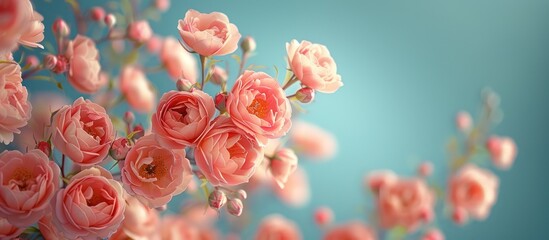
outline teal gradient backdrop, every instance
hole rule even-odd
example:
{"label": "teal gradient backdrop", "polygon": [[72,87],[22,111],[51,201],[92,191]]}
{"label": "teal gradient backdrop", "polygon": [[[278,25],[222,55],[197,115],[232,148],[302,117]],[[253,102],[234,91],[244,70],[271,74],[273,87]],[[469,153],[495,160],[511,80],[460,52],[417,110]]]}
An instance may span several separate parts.
{"label": "teal gradient backdrop", "polygon": [[[301,161],[308,172],[312,188],[312,199],[308,206],[296,209],[284,206],[267,194],[254,201],[252,224],[244,234],[246,240],[251,236],[259,220],[268,213],[278,212],[298,222],[306,239],[318,239],[321,234],[311,220],[313,209],[321,205],[331,206],[336,213],[336,222],[344,222],[351,219],[367,219],[366,209],[372,205],[372,200],[362,189],[363,175],[372,170],[390,168],[403,175],[413,175],[416,164],[425,159],[433,161],[436,167],[435,177],[443,183],[447,160],[444,149],[448,137],[454,134],[453,117],[458,110],[466,110],[477,114],[480,102],[479,93],[482,88],[489,87],[500,94],[505,115],[503,122],[495,129],[497,133],[514,137],[519,147],[518,160],[509,172],[500,172],[500,189],[498,201],[486,221],[469,223],[463,228],[457,227],[441,215],[437,216],[436,225],[442,228],[448,239],[542,239],[549,220],[549,193],[547,189],[549,162],[547,155],[549,127],[549,46],[549,1],[535,0],[467,0],[451,1],[429,0],[401,1],[298,1],[286,0],[270,1],[172,0],[171,9],[162,16],[161,21],[150,24],[157,34],[178,37],[177,22],[190,7],[203,12],[218,11],[226,13],[244,35],[252,35],[258,44],[257,53],[249,62],[259,65],[285,67],[285,43],[292,39],[307,40],[327,45],[336,61],[345,86],[333,95],[318,94],[314,104],[307,106],[309,113],[302,117],[334,133],[339,141],[338,156],[330,161],[316,164]],[[45,16],[47,40],[52,41],[51,24],[56,16],[74,21],[65,1],[55,0],[48,2],[34,0],[35,8]],[[161,91],[173,88],[173,83],[165,74],[153,74],[148,77]],[[46,83],[33,82],[26,84],[32,92],[52,87]],[[82,1],[86,8],[105,1]],[[77,93],[66,84],[68,96],[77,97]],[[274,71],[271,67],[265,70],[274,75]]]}

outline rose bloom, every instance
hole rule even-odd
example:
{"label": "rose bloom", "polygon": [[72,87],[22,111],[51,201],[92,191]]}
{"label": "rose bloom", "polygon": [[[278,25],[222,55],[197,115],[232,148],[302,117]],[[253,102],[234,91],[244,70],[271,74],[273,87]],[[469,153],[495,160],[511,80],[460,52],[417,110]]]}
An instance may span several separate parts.
{"label": "rose bloom", "polygon": [[424,233],[421,239],[422,240],[444,240],[445,238],[443,234],[440,230],[436,229],[430,229]]}
{"label": "rose bloom", "polygon": [[273,214],[265,217],[261,222],[259,226],[254,239],[257,240],[298,240],[302,239],[301,233],[297,225],[293,222],[287,219],[282,216],[277,214]]}
{"label": "rose bloom", "polygon": [[[144,205],[136,198],[128,196],[126,200],[126,208],[124,214],[125,217],[120,226],[117,232],[110,238],[111,240],[118,239],[127,239],[129,238],[137,240],[146,240],[156,232],[159,222],[159,216],[157,211]],[[118,235],[120,238],[115,237]],[[126,238],[121,237],[125,236]]]}
{"label": "rose bloom", "polygon": [[24,154],[18,151],[5,151],[0,154],[0,178],[2,182],[0,186],[0,217],[7,218],[10,224],[20,227],[26,227],[35,223],[44,215],[46,210],[59,187],[60,181],[60,171],[58,166],[52,161],[40,150],[34,149]]}
{"label": "rose bloom", "polygon": [[127,30],[127,34],[130,39],[137,42],[142,43],[146,42],[147,41],[152,37],[153,33],[148,22],[145,20],[140,20],[142,21],[137,21],[130,23]]}
{"label": "rose bloom", "polygon": [[106,238],[116,231],[118,227],[124,218],[125,204],[123,189],[119,182],[115,181],[107,170],[101,167],[93,167],[81,171],[72,177],[66,188],[60,190],[52,204],[53,208],[53,223],[57,229],[62,229],[63,233],[67,238],[72,239],[80,238],[85,239],[89,239]]}
{"label": "rose bloom", "polygon": [[150,53],[158,53],[162,47],[162,39],[158,36],[154,35],[147,41],[146,45],[147,51]]}
{"label": "rose bloom", "polygon": [[44,26],[41,22],[43,18],[41,15],[34,11],[30,0],[2,0],[0,8],[0,16],[3,16],[0,20],[0,30],[0,49],[7,50],[12,50],[17,46],[17,42],[30,47],[37,47],[44,48],[38,42],[42,41],[44,37],[43,32]]}
{"label": "rose bloom", "polygon": [[228,18],[224,13],[214,12],[206,14],[191,9],[186,12],[184,20],[179,19],[178,28],[180,35],[187,46],[202,56],[217,56],[226,55],[234,52],[238,47],[238,43],[241,36],[236,25],[230,23]]}
{"label": "rose bloom", "polygon": [[[14,134],[19,134],[20,130],[19,129],[25,126],[31,117],[31,106],[28,100],[28,96],[27,89],[22,85],[21,70],[20,66],[14,62],[12,63],[4,63],[0,64],[0,142],[7,144],[11,143],[14,138]],[[2,57],[0,60],[4,60]]]}
{"label": "rose bloom", "polygon": [[306,172],[302,169],[298,167],[294,173],[290,175],[286,183],[284,189],[281,188],[277,185],[272,188],[274,192],[279,198],[282,202],[288,205],[295,207],[299,207],[305,205],[310,199],[310,188],[308,178]]}
{"label": "rose bloom", "polygon": [[104,108],[90,101],[80,97],[70,106],[63,106],[52,118],[52,142],[56,149],[71,159],[75,164],[83,166],[89,166],[97,164],[103,161],[108,154],[111,144],[114,139],[114,128],[108,114]]}
{"label": "rose bloom", "polygon": [[166,37],[163,42],[159,57],[161,62],[162,62],[171,78],[175,81],[181,78],[186,79],[195,84],[197,77],[197,63],[195,59],[192,54],[186,51],[180,44],[177,40],[171,37]]}
{"label": "rose bloom", "polygon": [[287,99],[283,89],[279,85],[277,81],[265,73],[261,72],[245,71],[237,80],[230,93],[227,99],[227,110],[235,124],[239,127],[243,129],[249,134],[255,136],[258,141],[265,146],[267,139],[279,138],[285,135],[291,127],[291,114],[292,112],[289,100]]}
{"label": "rose bloom", "polygon": [[192,222],[185,218],[181,216],[171,215],[167,215],[169,216],[164,216],[160,225],[160,229],[156,236],[151,239],[158,240],[184,240],[188,239],[193,240],[213,240],[220,239],[216,230],[211,228],[200,227],[196,225]]}
{"label": "rose bloom", "polygon": [[490,209],[496,201],[499,182],[497,176],[490,172],[482,169],[472,164],[468,164],[460,169],[456,174],[451,177],[449,185],[448,199],[454,210],[464,212],[466,218],[471,217],[481,220],[485,219],[489,214]]}
{"label": "rose bloom", "polygon": [[333,158],[337,151],[337,142],[334,135],[315,125],[307,122],[299,121],[292,126],[290,133],[290,139],[296,150],[299,154],[303,154],[308,158],[321,160],[324,159],[328,159]]}
{"label": "rose bloom", "polygon": [[188,146],[194,145],[207,129],[210,125],[210,119],[215,115],[215,105],[211,96],[200,90],[193,90],[192,92],[182,91],[171,91],[164,94],[160,100],[156,112],[152,117],[152,131],[157,134],[161,143],[172,148],[177,148],[182,149]]}
{"label": "rose bloom", "polygon": [[197,166],[212,185],[236,185],[247,182],[263,159],[263,150],[256,141],[239,128],[227,117],[221,115],[212,122],[212,124],[210,128],[198,143],[195,152],[195,158]]}
{"label": "rose bloom", "polygon": [[284,186],[287,181],[289,176],[296,170],[298,163],[298,159],[293,150],[288,148],[282,148],[276,152],[274,157],[270,161],[270,171],[275,181],[280,188],[284,188]]}
{"label": "rose bloom", "polygon": [[15,238],[21,234],[26,229],[24,228],[20,228],[16,227],[8,222],[7,219],[1,218],[0,216],[0,239],[11,239]]}
{"label": "rose bloom", "polygon": [[342,239],[351,240],[373,240],[377,239],[374,231],[369,227],[365,224],[360,221],[352,221],[345,224],[337,226],[329,230],[325,235],[323,239],[326,240],[338,240]]}
{"label": "rose bloom", "polygon": [[315,44],[307,41],[303,41],[300,43],[296,40],[292,40],[291,42],[286,44],[289,65],[295,76],[299,80],[305,85],[320,92],[328,93],[332,93],[338,90],[343,84],[341,81],[341,76],[337,72],[337,67],[335,62],[327,48],[323,45],[319,44]]}
{"label": "rose bloom", "polygon": [[379,171],[375,171],[366,176],[365,181],[365,185],[373,192],[377,194],[379,193],[380,189],[384,187],[387,183],[392,183],[398,180],[398,176],[393,172],[388,170],[383,170]]}
{"label": "rose bloom", "polygon": [[487,148],[491,156],[492,161],[495,166],[501,169],[509,169],[512,165],[516,157],[517,153],[517,147],[515,143],[512,139],[508,137],[504,137],[492,136],[487,141]]}
{"label": "rose bloom", "polygon": [[38,47],[43,49],[43,46],[38,43],[44,40],[44,31],[45,27],[43,23],[42,24],[43,19],[42,15],[35,11],[34,10],[31,20],[20,37],[19,42],[21,44],[30,47],[34,47],[34,48]]}
{"label": "rose bloom", "polygon": [[156,94],[154,90],[146,77],[145,73],[140,69],[134,66],[127,66],[122,69],[120,77],[120,90],[126,99],[129,105],[136,110],[143,113],[150,112],[154,109],[156,100]]}
{"label": "rose bloom", "polygon": [[187,187],[193,176],[189,160],[185,156],[185,150],[181,149],[176,150],[159,145],[154,135],[148,135],[139,139],[128,153],[125,160],[121,171],[122,181],[126,190],[132,195],[149,207],[156,208],[168,203],[172,198],[172,196],[182,193]]}
{"label": "rose bloom", "polygon": [[87,37],[78,34],[75,39],[71,41],[69,41],[65,55],[67,57],[69,65],[68,75],[68,82],[77,90],[82,93],[92,94],[101,88],[105,83],[99,76],[101,67],[99,63],[99,53],[93,40]]}

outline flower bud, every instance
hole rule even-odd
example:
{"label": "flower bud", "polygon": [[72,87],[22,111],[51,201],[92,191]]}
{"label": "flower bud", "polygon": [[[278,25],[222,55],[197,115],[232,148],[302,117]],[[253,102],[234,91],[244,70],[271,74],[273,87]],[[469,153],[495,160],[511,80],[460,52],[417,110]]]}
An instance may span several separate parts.
{"label": "flower bud", "polygon": [[247,192],[244,190],[243,189],[239,189],[235,194],[236,197],[242,199],[246,199],[247,197]]}
{"label": "flower bud", "polygon": [[226,194],[222,191],[218,189],[217,189],[210,193],[210,194],[208,198],[208,202],[210,207],[217,210],[224,206],[226,204],[227,200]]}
{"label": "flower bud", "polygon": [[57,59],[55,67],[51,70],[55,73],[58,74],[65,73],[68,69],[68,60],[65,56],[61,55],[59,55],[55,58]]}
{"label": "flower bud", "polygon": [[98,22],[104,19],[106,14],[105,10],[101,7],[92,7],[90,11],[90,15],[92,20]]}
{"label": "flower bud", "polygon": [[320,207],[315,210],[314,216],[314,220],[316,224],[320,226],[324,226],[331,223],[333,221],[334,217],[333,211],[330,208],[326,207]]}
{"label": "flower bud", "polygon": [[33,68],[36,67],[40,64],[39,60],[36,56],[32,55],[30,55],[26,57],[25,61],[26,65]]}
{"label": "flower bud", "polygon": [[270,161],[269,169],[274,179],[280,188],[284,188],[285,184],[290,176],[297,168],[298,162],[298,158],[293,150],[288,148],[281,148],[275,153],[275,157]]}
{"label": "flower bud", "polygon": [[243,209],[243,205],[242,201],[238,198],[233,198],[235,199],[230,199],[227,204],[227,209],[228,213],[234,216],[240,216],[242,213]]}
{"label": "flower bud", "polygon": [[154,6],[160,11],[165,11],[169,8],[170,4],[170,0],[155,0]]}
{"label": "flower bud", "polygon": [[418,175],[422,177],[427,177],[431,175],[433,171],[433,167],[432,163],[428,162],[424,162],[420,164],[417,171],[418,171]]}
{"label": "flower bud", "polygon": [[110,28],[114,27],[114,26],[116,23],[116,18],[113,14],[109,14],[105,16],[104,21],[106,25]]}
{"label": "flower bud", "polygon": [[70,33],[70,29],[66,22],[62,19],[61,18],[57,18],[54,22],[52,26],[53,31],[57,36],[64,37],[68,36]]}
{"label": "flower bud", "polygon": [[38,149],[43,152],[48,156],[52,155],[51,154],[51,144],[49,142],[45,141],[41,141],[39,142],[38,142],[35,148]]}
{"label": "flower bud", "polygon": [[217,109],[221,112],[225,112],[226,110],[226,103],[227,97],[228,97],[226,92],[221,92],[217,94],[214,99],[216,109]]}
{"label": "flower bud", "polygon": [[45,56],[43,60],[45,68],[52,70],[56,67],[58,61],[56,56],[51,54],[49,54]]}
{"label": "flower bud", "polygon": [[125,123],[129,126],[131,126],[135,120],[135,116],[133,112],[129,111],[125,112],[123,119]]}
{"label": "flower bud", "polygon": [[133,135],[133,139],[136,140],[144,136],[145,135],[145,131],[142,125],[141,124],[137,124],[133,129],[132,133],[133,132],[138,132]]}
{"label": "flower bud", "polygon": [[295,93],[295,95],[296,99],[302,103],[308,103],[312,101],[314,99],[315,93],[314,89],[308,87],[304,87],[300,89]]}
{"label": "flower bud", "polygon": [[176,83],[176,88],[177,86],[178,91],[191,91],[194,85],[190,80],[185,79],[181,78],[182,79],[178,79]]}
{"label": "flower bud", "polygon": [[456,208],[452,213],[452,220],[457,224],[458,224],[462,225],[466,223],[468,219],[468,215],[466,211],[464,209],[460,208]]}
{"label": "flower bud", "polygon": [[471,129],[472,121],[471,115],[467,112],[463,111],[457,114],[456,117],[455,122],[456,120],[456,126],[458,130],[465,132]]}
{"label": "flower bud", "polygon": [[508,137],[490,136],[486,142],[486,147],[491,157],[493,164],[497,167],[504,170],[509,169],[512,165],[516,157],[517,153],[517,147],[515,143],[512,139]]}
{"label": "flower bud", "polygon": [[249,53],[255,51],[256,47],[256,43],[254,39],[252,37],[248,36],[246,36],[241,42],[241,47],[244,53]]}
{"label": "flower bud", "polygon": [[143,20],[141,21],[137,21],[130,23],[127,29],[127,34],[128,38],[138,43],[144,43],[146,42],[152,37],[153,33],[148,22]]}
{"label": "flower bud", "polygon": [[124,160],[127,154],[131,148],[129,144],[129,140],[124,137],[120,137],[113,142],[111,146],[110,152],[109,152],[112,158],[116,160]]}
{"label": "flower bud", "polygon": [[227,72],[223,68],[216,66],[214,66],[212,71],[211,82],[217,85],[221,85],[227,82],[228,76]]}

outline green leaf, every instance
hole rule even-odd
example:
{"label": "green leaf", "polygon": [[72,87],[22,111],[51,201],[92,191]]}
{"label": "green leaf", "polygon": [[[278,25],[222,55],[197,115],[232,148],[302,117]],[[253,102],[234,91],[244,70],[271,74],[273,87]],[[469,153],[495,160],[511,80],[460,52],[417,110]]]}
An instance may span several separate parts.
{"label": "green leaf", "polygon": [[276,65],[273,65],[273,67],[275,71],[275,79],[278,79],[279,71]]}
{"label": "green leaf", "polygon": [[56,85],[58,89],[63,90],[64,90],[63,87],[62,83],[60,82],[56,82]]}
{"label": "green leaf", "polygon": [[78,2],[75,0],[65,0],[67,3],[71,5],[71,7],[76,9],[77,7],[78,9]]}
{"label": "green leaf", "polygon": [[134,131],[130,133],[125,137],[129,140],[133,139],[133,138],[136,134],[142,132],[140,131]]}
{"label": "green leaf", "polygon": [[128,54],[124,60],[124,65],[131,65],[135,63],[138,60],[139,56],[139,51],[136,49],[133,50],[133,51]]}
{"label": "green leaf", "polygon": [[55,82],[54,81],[50,76],[43,76],[37,75],[39,76],[33,76],[28,79],[37,80],[39,80],[51,82]]}

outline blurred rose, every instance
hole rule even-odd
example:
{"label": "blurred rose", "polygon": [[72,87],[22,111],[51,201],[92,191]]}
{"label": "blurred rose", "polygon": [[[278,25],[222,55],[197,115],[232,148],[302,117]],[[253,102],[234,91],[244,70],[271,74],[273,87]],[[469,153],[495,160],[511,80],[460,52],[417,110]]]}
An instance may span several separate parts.
{"label": "blurred rose", "polygon": [[334,135],[317,126],[310,123],[305,122],[301,121],[297,121],[293,126],[290,132],[290,139],[296,150],[298,154],[302,154],[309,158],[316,159],[328,159],[333,158],[337,150],[337,142]]}
{"label": "blurred rose", "polygon": [[85,36],[77,35],[76,38],[68,43],[67,49],[65,54],[69,62],[68,81],[75,89],[82,93],[92,94],[101,88],[105,83],[99,78],[99,74],[101,67],[99,63],[99,53],[93,40]]}
{"label": "blurred rose", "polygon": [[168,215],[163,217],[160,230],[157,234],[158,236],[153,239],[172,240],[214,240],[219,239],[216,229],[202,228],[195,225],[190,221],[180,216],[172,216]]}
{"label": "blurred rose", "polygon": [[156,210],[148,207],[144,205],[137,199],[133,197],[128,196],[126,200],[126,206],[124,214],[125,217],[115,235],[119,232],[124,232],[121,235],[127,236],[127,238],[117,238],[111,237],[110,240],[117,239],[125,239],[130,238],[136,240],[146,240],[156,232],[159,222],[159,216]]}
{"label": "blurred rose", "polygon": [[291,116],[292,110],[289,102],[283,90],[279,85],[277,81],[265,73],[261,72],[245,71],[237,80],[227,99],[227,110],[231,118],[236,125],[255,137],[261,144],[265,145],[268,139],[278,138],[283,136],[287,133],[291,126]]}
{"label": "blurred rose", "polygon": [[261,222],[259,226],[255,236],[255,240],[298,240],[302,239],[300,230],[296,224],[280,215],[274,214],[265,217]]}
{"label": "blurred rose", "polygon": [[211,226],[217,221],[219,217],[219,213],[215,209],[209,208],[204,209],[206,203],[202,202],[197,202],[187,201],[181,208],[180,214],[186,219],[196,225],[202,227]]}
{"label": "blurred rose", "polygon": [[517,147],[515,143],[511,138],[507,137],[491,136],[487,141],[486,145],[489,152],[491,156],[493,164],[497,167],[501,169],[509,169],[512,165],[516,157],[517,153]]}
{"label": "blurred rose", "polygon": [[93,167],[88,169],[83,170],[72,177],[68,185],[59,191],[53,204],[54,208],[54,212],[53,223],[57,229],[62,229],[64,235],[70,239],[75,239],[79,237],[83,239],[89,239],[106,238],[116,231],[118,227],[124,218],[125,205],[123,189],[119,182],[115,181],[107,170],[100,167]]}
{"label": "blurred rose", "polygon": [[468,164],[460,169],[456,174],[451,177],[448,191],[448,199],[454,210],[455,211],[460,211],[464,213],[464,218],[472,217],[481,220],[485,219],[489,214],[492,205],[496,202],[498,185],[499,183],[497,176],[490,172],[482,169],[472,164]]}
{"label": "blurred rose", "polygon": [[228,76],[228,74],[225,69],[222,68],[218,66],[214,66],[212,70],[212,74],[211,79],[212,83],[216,84],[217,85],[221,85],[227,82]]}
{"label": "blurred rose", "polygon": [[341,81],[341,76],[337,72],[337,67],[335,62],[331,56],[329,51],[324,45],[316,44],[306,41],[299,42],[293,39],[291,42],[286,44],[289,65],[295,76],[299,80],[305,85],[318,91],[326,93],[332,93],[338,90],[343,84]]}
{"label": "blurred rose", "polygon": [[7,221],[8,220],[0,217],[0,239],[12,239],[20,235],[26,229],[24,228],[19,228],[14,226]]}
{"label": "blurred rose", "polygon": [[467,112],[463,111],[459,112],[458,113],[455,120],[457,129],[464,132],[469,131],[472,125],[472,119],[471,115]]}
{"label": "blurred rose", "polygon": [[0,16],[3,16],[0,20],[0,49],[9,51],[15,48],[21,37],[31,30],[35,27],[35,20],[39,15],[38,13],[36,16],[30,0],[4,0],[0,2]]}
{"label": "blurred rose", "polygon": [[196,83],[197,75],[197,64],[195,59],[192,54],[186,51],[180,44],[177,40],[171,37],[164,38],[161,51],[159,56],[162,63],[166,68],[169,75],[175,81],[182,78],[191,81],[192,83]]}
{"label": "blurred rose", "polygon": [[443,234],[440,230],[436,229],[430,229],[424,233],[421,239],[422,240],[443,240],[445,239]]}
{"label": "blurred rose", "polygon": [[[43,49],[43,46],[38,43],[44,41],[44,31],[45,27],[43,23],[42,24],[43,19],[42,15],[35,11],[32,13],[32,18],[25,29],[20,37],[19,42],[21,44],[30,47],[34,47],[34,48],[38,47]],[[25,1],[27,0],[22,0]]]}
{"label": "blurred rose", "polygon": [[199,54],[203,56],[218,56],[230,54],[238,48],[238,43],[241,36],[237,28],[234,24],[230,23],[228,18],[224,13],[214,12],[207,14],[201,13],[192,9],[188,10],[183,20],[179,20],[178,29],[181,36],[186,45]]}
{"label": "blurred rose", "polygon": [[128,153],[124,162],[121,173],[125,189],[132,195],[149,207],[154,208],[159,207],[169,202],[173,196],[181,193],[186,189],[193,175],[189,161],[185,156],[185,150],[181,149],[176,150],[160,146],[154,135],[148,135],[139,139]]}
{"label": "blurred rose", "polygon": [[321,226],[325,226],[333,222],[334,218],[334,214],[332,209],[328,207],[320,207],[316,209],[314,213],[314,220],[317,225]]}
{"label": "blurred rose", "polygon": [[7,218],[10,224],[20,227],[27,227],[35,223],[44,215],[46,210],[59,187],[60,181],[60,171],[58,166],[52,161],[40,150],[34,149],[24,154],[18,151],[5,151],[0,154],[0,179],[2,179],[0,187],[0,217]]}
{"label": "blurred rose", "polygon": [[[14,62],[12,63],[1,63],[0,66],[0,142],[7,144],[11,143],[14,138],[14,133],[19,135],[20,131],[19,129],[25,126],[31,117],[31,106],[28,100],[28,96],[27,89],[22,85],[21,70],[20,66]],[[0,60],[8,60],[4,59],[0,58]]]}
{"label": "blurred rose", "polygon": [[377,194],[379,193],[380,189],[384,187],[385,185],[394,183],[398,180],[398,176],[393,172],[388,170],[383,170],[379,171],[376,171],[372,172],[366,176],[365,181],[365,185],[370,188],[371,191]]}
{"label": "blurred rose", "polygon": [[147,41],[146,46],[149,53],[158,53],[162,47],[162,39],[158,36],[154,35]]}
{"label": "blurred rose", "polygon": [[273,187],[275,194],[285,203],[291,206],[296,207],[300,207],[304,205],[309,201],[310,197],[310,188],[308,178],[305,171],[298,167],[294,173],[290,175],[283,190],[278,185]]}
{"label": "blurred rose", "polygon": [[97,22],[105,20],[104,19],[106,14],[105,10],[101,7],[92,7],[90,10],[90,15],[92,20]]}
{"label": "blurred rose", "polygon": [[125,97],[129,105],[136,110],[140,112],[150,112],[154,110],[156,99],[156,94],[142,70],[134,66],[127,66],[122,69],[120,77],[120,91]]}
{"label": "blurred rose", "polygon": [[323,240],[343,240],[341,239],[350,240],[375,240],[376,238],[375,232],[369,227],[365,224],[360,221],[352,221],[347,223],[333,228],[326,233]]}
{"label": "blurred rose", "polygon": [[188,146],[194,146],[210,125],[210,119],[214,116],[215,112],[214,102],[211,96],[200,90],[195,90],[190,92],[184,91],[171,91],[164,94],[160,100],[156,112],[152,117],[152,130],[157,136],[162,144],[171,148],[177,148],[182,149]]}
{"label": "blurred rose", "polygon": [[81,97],[74,101],[73,106],[63,106],[52,118],[52,142],[55,148],[63,154],[67,155],[74,163],[83,166],[89,166],[97,164],[103,161],[108,155],[111,144],[114,139],[114,128],[111,120],[104,108],[88,100],[85,100]]}
{"label": "blurred rose", "polygon": [[142,20],[140,21],[136,21],[129,24],[127,31],[127,36],[132,40],[139,43],[144,43],[148,41],[151,38],[153,34],[152,30],[149,24],[146,20]]}
{"label": "blurred rose", "polygon": [[294,172],[297,167],[298,163],[298,159],[293,150],[286,148],[282,148],[276,152],[274,156],[270,161],[270,171],[275,181],[280,188],[284,188],[285,183],[286,183],[289,176]]}
{"label": "blurred rose", "polygon": [[197,166],[212,185],[236,185],[247,182],[263,159],[263,150],[253,139],[240,129],[226,116],[218,116],[212,123],[210,128],[198,143],[195,152],[195,158]]}
{"label": "blurred rose", "polygon": [[161,11],[165,11],[169,8],[170,4],[170,0],[154,0],[154,5],[157,9]]}

